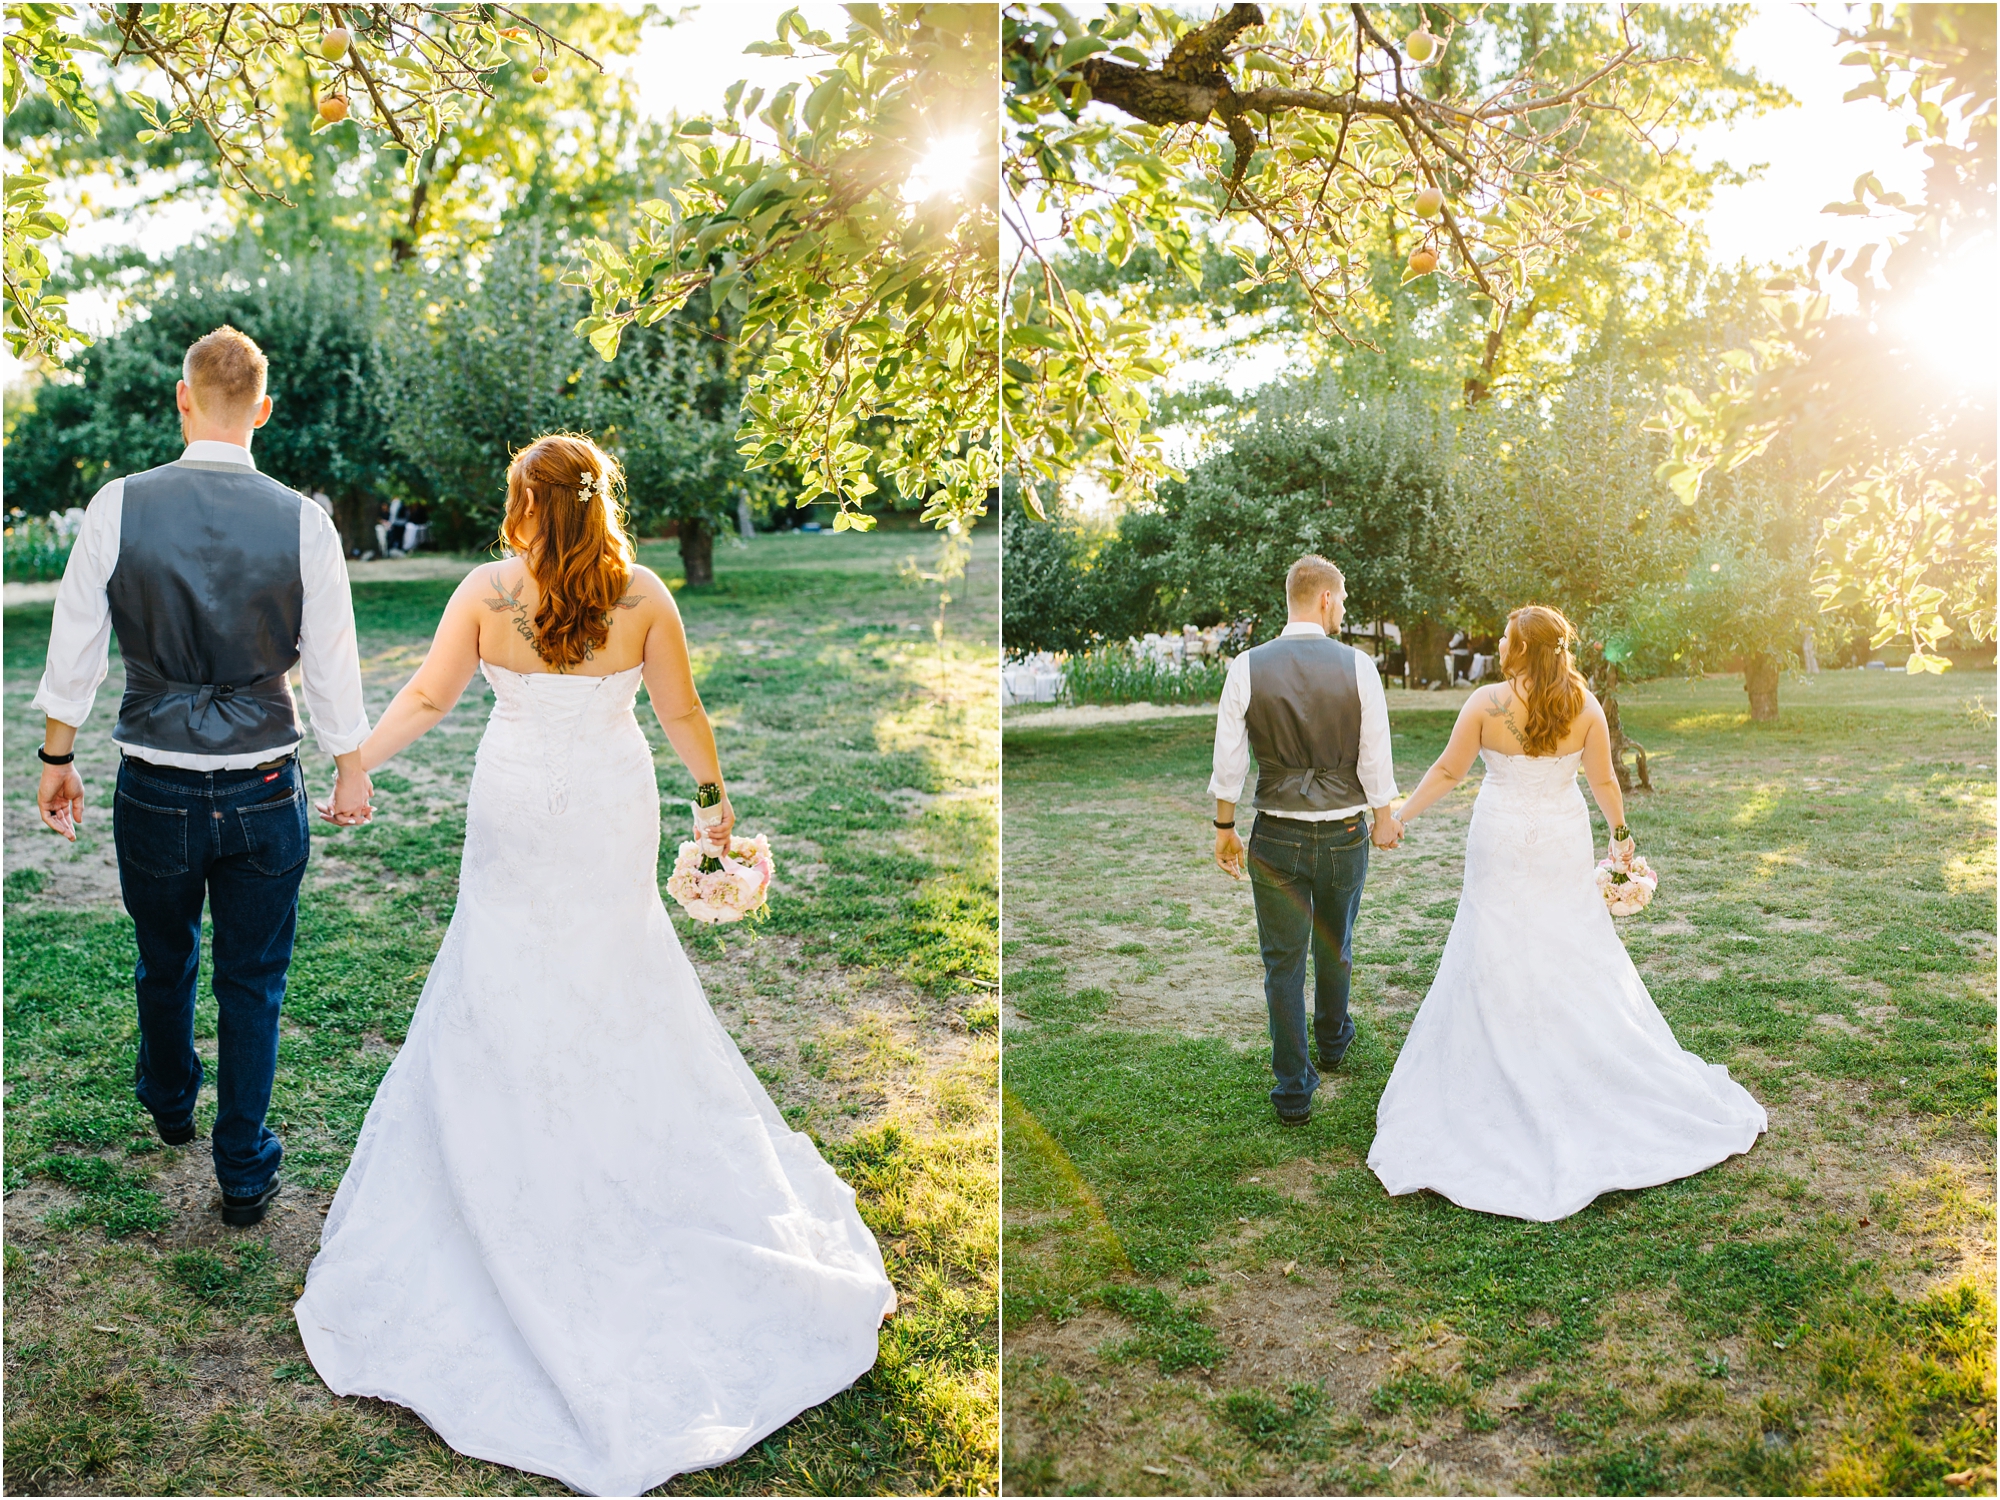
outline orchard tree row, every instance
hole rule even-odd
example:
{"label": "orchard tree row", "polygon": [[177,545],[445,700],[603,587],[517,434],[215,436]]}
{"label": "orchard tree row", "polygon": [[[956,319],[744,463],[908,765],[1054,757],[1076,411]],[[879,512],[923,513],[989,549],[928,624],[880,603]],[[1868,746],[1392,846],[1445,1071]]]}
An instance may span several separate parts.
{"label": "orchard tree row", "polygon": [[[326,427],[370,409],[390,442],[352,462],[322,447],[296,481],[341,491],[350,530],[387,470],[436,500],[453,541],[482,532],[496,456],[555,420],[602,430],[632,468],[636,509],[674,519],[697,540],[744,496],[831,505],[836,528],[869,528],[881,503],[918,508],[939,525],[978,514],[992,488],[998,359],[992,91],[998,37],[982,6],[852,5],[842,35],[816,30],[788,11],[752,53],[806,58],[816,66],[807,84],[757,88],[755,54],[718,114],[649,121],[611,64],[633,52],[650,14],[601,5],[434,5],[10,5],[4,37],[7,132],[6,327],[15,353],[88,389],[147,345],[92,355],[68,318],[68,295],[83,286],[112,290],[136,316],[157,301],[191,317],[199,297],[227,302],[256,334],[261,291],[306,321],[271,333],[281,347],[329,336],[347,356],[331,392],[290,389],[295,417]],[[140,191],[140,212],[176,196],[213,205],[216,231],[176,265],[68,254],[56,182],[101,171]],[[914,168],[953,141],[973,143],[960,180],[921,196],[908,190]],[[88,477],[122,450],[71,445],[40,457]],[[84,426],[102,435],[129,421],[109,391]],[[325,263],[358,268],[358,279],[307,269]]]}

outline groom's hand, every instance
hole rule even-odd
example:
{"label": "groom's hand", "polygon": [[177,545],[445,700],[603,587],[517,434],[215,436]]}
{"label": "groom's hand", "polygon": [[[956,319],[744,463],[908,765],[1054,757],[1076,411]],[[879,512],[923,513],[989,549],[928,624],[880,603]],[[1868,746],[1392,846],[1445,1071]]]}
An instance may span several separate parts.
{"label": "groom's hand", "polygon": [[1216,830],[1215,859],[1219,867],[1232,878],[1239,880],[1243,878],[1243,845],[1236,831],[1232,828]]}
{"label": "groom's hand", "polygon": [[1371,833],[1372,841],[1377,849],[1392,850],[1399,845],[1403,836],[1403,826],[1391,811],[1384,809],[1376,812]]}
{"label": "groom's hand", "polygon": [[340,826],[354,826],[368,822],[372,817],[372,780],[361,766],[358,752],[336,757],[336,777],[333,795],[329,802],[319,805],[320,814],[325,821]]}
{"label": "groom's hand", "polygon": [[47,827],[73,842],[81,822],[84,804],[84,784],[73,763],[59,766],[43,765],[38,793],[38,806],[42,820]]}

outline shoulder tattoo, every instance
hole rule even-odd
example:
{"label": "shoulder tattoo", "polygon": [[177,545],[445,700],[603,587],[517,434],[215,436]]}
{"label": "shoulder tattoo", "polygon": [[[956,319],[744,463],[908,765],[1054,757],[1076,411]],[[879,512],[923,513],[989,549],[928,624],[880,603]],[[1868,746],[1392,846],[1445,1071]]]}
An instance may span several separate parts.
{"label": "shoulder tattoo", "polygon": [[536,653],[538,657],[542,657],[540,645],[526,604],[520,596],[525,587],[525,577],[510,594],[504,588],[497,568],[491,577],[494,594],[484,601],[491,612],[509,612],[515,631]]}
{"label": "shoulder tattoo", "polygon": [[1484,710],[1488,717],[1500,717],[1519,743],[1525,748],[1525,739],[1514,719],[1508,701],[1508,692],[1504,687],[1495,686],[1489,690],[1484,705]]}

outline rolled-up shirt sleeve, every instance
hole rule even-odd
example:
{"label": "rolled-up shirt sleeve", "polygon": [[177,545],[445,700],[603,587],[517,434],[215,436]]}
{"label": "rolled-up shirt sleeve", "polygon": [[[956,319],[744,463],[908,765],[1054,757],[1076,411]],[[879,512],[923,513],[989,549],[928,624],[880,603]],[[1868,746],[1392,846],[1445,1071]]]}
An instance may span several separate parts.
{"label": "rolled-up shirt sleeve", "polygon": [[1250,756],[1246,719],[1250,693],[1249,665],[1246,653],[1233,658],[1227,671],[1218,711],[1212,775],[1208,791],[1218,801],[1239,803],[1249,766]]}
{"label": "rolled-up shirt sleeve", "polygon": [[1356,676],[1361,715],[1357,773],[1370,808],[1387,807],[1399,795],[1394,778],[1390,731],[1385,694],[1374,662],[1369,657],[1356,653]]}
{"label": "rolled-up shirt sleeve", "polygon": [[301,504],[300,569],[304,596],[299,640],[301,687],[316,740],[324,753],[337,756],[358,749],[371,731],[363,698],[357,635],[349,583],[339,534],[328,515],[311,501]]}
{"label": "rolled-up shirt sleeve", "polygon": [[97,690],[107,675],[112,624],[107,586],[118,559],[121,531],[123,478],[107,483],[91,500],[71,551],[55,600],[45,670],[31,706],[46,717],[71,726],[81,726],[90,715]]}

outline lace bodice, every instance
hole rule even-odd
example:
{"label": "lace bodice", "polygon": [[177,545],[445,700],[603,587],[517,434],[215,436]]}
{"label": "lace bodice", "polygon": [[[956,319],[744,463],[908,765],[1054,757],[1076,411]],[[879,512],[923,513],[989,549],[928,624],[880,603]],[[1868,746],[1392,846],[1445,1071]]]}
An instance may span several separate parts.
{"label": "lace bodice", "polygon": [[479,667],[496,694],[494,708],[481,749],[482,764],[490,757],[518,760],[545,780],[548,810],[555,815],[566,811],[570,778],[580,750],[591,760],[607,749],[630,750],[630,733],[638,733],[633,708],[643,669],[638,666],[599,678],[555,673],[519,673],[483,660]]}
{"label": "lace bodice", "polygon": [[1486,769],[1480,795],[1482,799],[1521,807],[1566,805],[1582,797],[1576,782],[1582,751],[1547,757],[1509,754],[1483,748],[1480,753]]}

